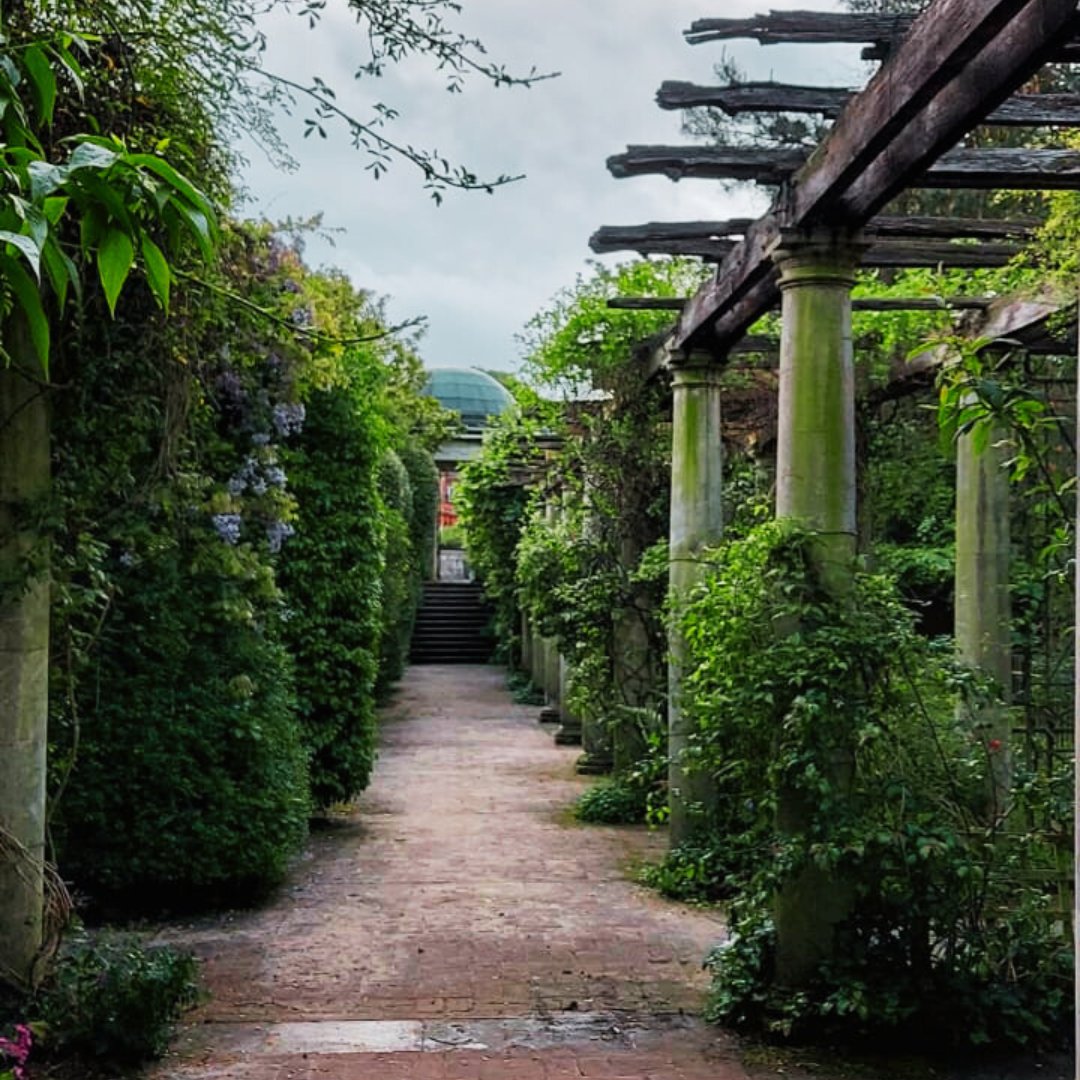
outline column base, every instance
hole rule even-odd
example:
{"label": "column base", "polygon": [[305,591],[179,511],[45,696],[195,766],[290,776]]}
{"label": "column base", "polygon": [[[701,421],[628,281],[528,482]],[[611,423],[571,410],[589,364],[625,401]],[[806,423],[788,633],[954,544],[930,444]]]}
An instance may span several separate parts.
{"label": "column base", "polygon": [[564,722],[554,734],[554,741],[556,745],[569,746],[580,746],[582,743],[582,732],[580,724],[568,724]]}
{"label": "column base", "polygon": [[575,772],[580,775],[606,775],[612,771],[613,763],[611,757],[586,752],[575,763]]}

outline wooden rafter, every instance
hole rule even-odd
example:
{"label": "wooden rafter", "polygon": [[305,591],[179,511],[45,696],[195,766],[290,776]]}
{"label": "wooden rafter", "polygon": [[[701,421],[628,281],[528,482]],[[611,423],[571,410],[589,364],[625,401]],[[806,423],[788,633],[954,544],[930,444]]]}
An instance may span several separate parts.
{"label": "wooden rafter", "polygon": [[[868,268],[907,268],[930,267],[957,268],[993,268],[1005,266],[1021,252],[1022,248],[1014,244],[986,242],[978,244],[950,243],[946,241],[885,241],[872,244],[863,255],[862,265]],[[595,235],[590,245],[595,252],[633,251],[641,255],[693,256],[718,263],[730,255],[736,246],[735,241],[720,239],[639,239],[635,241],[598,242]]]}
{"label": "wooden rafter", "polygon": [[[989,298],[965,297],[924,297],[899,297],[857,298],[852,301],[853,310],[886,312],[905,311],[945,311],[986,310],[993,301]],[[689,301],[690,297],[637,297],[623,296],[610,298],[607,302],[607,307],[614,310],[639,311],[680,311]]]}
{"label": "wooden rafter", "polygon": [[914,18],[909,15],[861,14],[812,11],[773,11],[747,18],[705,18],[696,20],[683,35],[691,45],[740,38],[753,38],[763,44],[796,43],[857,44],[887,42],[901,38],[910,28]]}
{"label": "wooden rafter", "polygon": [[[661,84],[656,99],[659,106],[668,110],[702,107],[716,108],[732,116],[750,113],[795,113],[818,114],[834,120],[857,92],[849,89],[799,86],[770,82],[751,82],[712,86],[673,81]],[[1049,126],[1080,127],[1080,94],[1071,93],[1014,95],[985,117],[984,123],[1001,126]]]}
{"label": "wooden rafter", "polygon": [[[1013,239],[1022,240],[1030,238],[1038,224],[1037,219],[1006,220],[884,215],[871,219],[864,231],[874,239],[973,239],[996,240]],[[753,223],[751,219],[740,218],[714,221],[656,222],[626,226],[603,226],[590,237],[590,247],[596,252],[633,249],[635,244],[682,240],[712,240],[742,236]]]}
{"label": "wooden rafter", "polygon": [[[821,229],[858,234],[893,197],[910,186],[1065,188],[1080,187],[1080,155],[1071,152],[952,150],[969,131],[1002,106],[1045,62],[1075,44],[1080,23],[1076,0],[938,0],[914,20],[868,85],[845,104],[822,143],[787,175],[793,153],[763,158],[765,170],[756,169],[753,155],[768,152],[726,148],[634,148],[608,162],[617,175],[660,173],[672,176],[753,177],[781,185],[770,211],[746,228],[742,238],[723,254],[716,245],[731,243],[718,235],[710,241],[722,261],[716,273],[683,308],[670,344],[675,349],[703,347],[726,351],[777,298],[777,273],[770,256],[785,235]],[[725,25],[697,23],[690,37],[707,41],[737,30],[729,19]],[[881,42],[878,30],[869,36],[864,24],[861,41]],[[820,40],[825,20],[818,18],[814,36],[800,40]],[[710,155],[730,155],[723,172]],[[903,235],[880,230],[871,240]],[[850,34],[854,16],[840,15]],[[1006,246],[990,255],[1005,258]],[[739,33],[752,29],[744,20]]]}
{"label": "wooden rafter", "polygon": [[[627,153],[610,156],[606,165],[617,179],[646,175],[664,175],[671,179],[749,180],[767,186],[777,186],[812,167],[814,159],[803,150],[720,146],[680,146],[646,145],[628,147]],[[1080,151],[1052,148],[993,147],[956,149],[942,154],[935,163],[920,173],[909,176],[906,186],[942,188],[1053,190],[1080,188]],[[858,221],[853,213],[847,220]]]}

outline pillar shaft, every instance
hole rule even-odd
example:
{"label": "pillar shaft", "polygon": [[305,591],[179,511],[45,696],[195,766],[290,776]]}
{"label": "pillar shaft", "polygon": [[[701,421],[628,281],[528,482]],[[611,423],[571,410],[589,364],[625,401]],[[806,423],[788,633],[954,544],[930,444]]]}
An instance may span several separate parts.
{"label": "pillar shaft", "polygon": [[34,965],[42,939],[49,633],[49,587],[46,573],[26,582],[25,561],[42,539],[21,525],[20,504],[47,494],[50,479],[48,406],[41,387],[21,374],[17,365],[21,358],[29,371],[37,368],[23,334],[16,328],[5,341],[14,363],[6,367],[0,364],[0,826],[5,834],[0,845],[0,981],[31,983]]}
{"label": "pillar shaft", "polygon": [[723,451],[721,435],[721,402],[720,369],[709,357],[693,356],[689,362],[673,371],[672,473],[670,521],[670,596],[674,619],[670,641],[668,734],[671,825],[670,839],[673,846],[687,839],[701,824],[713,800],[713,785],[705,771],[695,770],[688,756],[692,730],[680,703],[686,649],[677,628],[678,615],[703,571],[702,550],[721,541],[723,526]]}
{"label": "pillar shaft", "polygon": [[[786,237],[773,257],[780,270],[782,312],[777,463],[777,516],[796,520],[817,535],[813,553],[822,582],[835,595],[847,594],[852,580],[857,528],[853,361],[850,295],[861,247],[846,235],[830,234]],[[783,884],[773,909],[777,935],[777,981],[790,986],[806,985],[834,949],[834,928],[850,910],[851,886],[812,864]],[[783,833],[801,835],[814,812],[801,792],[783,787],[778,793],[777,828]],[[837,785],[849,779],[854,755],[841,749],[829,767]]]}
{"label": "pillar shaft", "polygon": [[955,588],[955,639],[960,659],[993,679],[1000,687],[1004,704],[983,708],[974,719],[986,735],[991,752],[990,812],[993,816],[1004,810],[1011,778],[1010,732],[1008,702],[1012,676],[1009,585],[1010,530],[1009,511],[1009,479],[1005,463],[1009,455],[1003,442],[1004,432],[992,431],[985,447],[978,453],[973,434],[961,435],[957,442],[956,545]]}
{"label": "pillar shaft", "polygon": [[816,533],[823,577],[839,587],[850,573],[856,535],[856,486],[853,360],[850,293],[861,247],[844,238],[831,235],[790,240],[773,255],[781,271],[782,310],[777,461],[777,517],[796,519]]}

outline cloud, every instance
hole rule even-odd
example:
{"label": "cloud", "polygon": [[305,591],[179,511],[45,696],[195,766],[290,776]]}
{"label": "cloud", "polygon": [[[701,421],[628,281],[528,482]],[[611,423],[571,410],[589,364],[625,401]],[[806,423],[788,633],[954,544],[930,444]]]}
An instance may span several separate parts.
{"label": "cloud", "polygon": [[[489,0],[469,0],[460,18],[463,31],[482,38],[492,58],[514,72],[559,70],[562,77],[525,89],[494,88],[474,78],[461,95],[446,92],[444,75],[422,60],[409,60],[377,80],[352,77],[363,58],[363,37],[342,0],[332,0],[319,27],[310,32],[295,16],[279,12],[267,21],[267,66],[305,84],[316,74],[336,89],[341,106],[366,119],[376,99],[398,108],[402,116],[386,129],[395,140],[431,148],[485,176],[524,172],[528,178],[489,194],[450,194],[441,208],[431,202],[416,171],[399,162],[377,183],[343,131],[330,129],[329,139],[303,138],[302,115],[282,119],[282,129],[302,166],[292,175],[273,170],[255,149],[244,148],[252,162],[242,178],[252,199],[247,212],[276,218],[324,212],[326,225],[344,229],[334,248],[312,241],[310,260],[340,265],[360,287],[393,297],[390,309],[395,318],[426,313],[430,328],[420,348],[427,363],[437,366],[471,363],[500,368],[514,367],[519,356],[514,336],[557,290],[572,283],[589,258],[588,236],[602,224],[726,217],[760,212],[767,200],[751,187],[729,192],[716,183],[649,178],[615,181],[606,171],[605,158],[632,143],[681,142],[678,115],[657,109],[654,94],[662,80],[713,81],[712,66],[722,53],[716,46],[687,47],[680,32],[704,12],[695,0],[546,0],[544,4]],[[760,45],[738,41],[727,48],[751,77],[823,83],[856,82],[863,76],[852,49]],[[724,14],[753,15],[761,0],[724,0]],[[806,7],[808,0],[771,0],[770,7]],[[832,9],[840,4],[818,0],[815,6]]]}

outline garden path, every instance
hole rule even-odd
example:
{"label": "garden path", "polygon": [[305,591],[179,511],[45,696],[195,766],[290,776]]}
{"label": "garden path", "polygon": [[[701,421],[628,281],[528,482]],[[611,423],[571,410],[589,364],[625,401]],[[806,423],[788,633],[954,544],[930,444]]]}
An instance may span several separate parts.
{"label": "garden path", "polygon": [[536,709],[511,705],[500,668],[421,666],[410,669],[384,723],[382,750],[373,785],[354,809],[314,836],[305,857],[274,901],[257,910],[171,927],[158,936],[198,952],[212,997],[187,1023],[174,1051],[147,1074],[150,1080],[561,1080],[580,1077],[660,1080],[744,1080],[731,1040],[696,1019],[706,983],[700,960],[724,932],[717,914],[670,904],[627,879],[627,865],[658,853],[663,839],[642,829],[581,827],[566,812],[585,784],[572,770],[577,751],[555,747],[549,734],[535,723]]}

